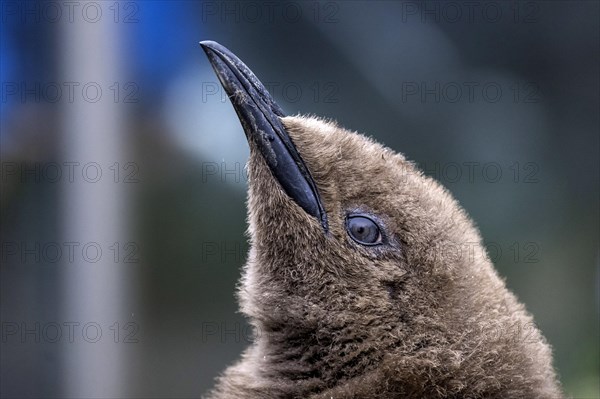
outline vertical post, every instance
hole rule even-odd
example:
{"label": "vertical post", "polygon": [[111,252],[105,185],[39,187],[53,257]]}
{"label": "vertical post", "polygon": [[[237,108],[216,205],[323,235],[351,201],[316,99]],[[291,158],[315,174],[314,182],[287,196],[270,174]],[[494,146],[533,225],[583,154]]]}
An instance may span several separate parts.
{"label": "vertical post", "polygon": [[63,134],[62,140],[63,162],[69,162],[65,169],[72,172],[72,182],[65,184],[60,208],[63,240],[73,248],[73,261],[68,259],[63,268],[62,309],[64,322],[71,323],[73,335],[72,342],[65,340],[62,376],[65,397],[125,397],[127,379],[126,354],[130,349],[123,342],[124,324],[131,320],[132,309],[130,300],[133,296],[129,290],[130,279],[126,267],[115,254],[119,250],[121,259],[124,242],[127,238],[129,217],[125,187],[122,182],[122,170],[126,157],[126,141],[123,115],[121,105],[115,98],[113,89],[115,82],[122,86],[123,71],[121,66],[119,24],[113,20],[107,2],[94,2],[80,1],[74,11],[74,22],[63,24],[60,41],[62,79],[73,87],[73,101],[65,100],[62,112]]}

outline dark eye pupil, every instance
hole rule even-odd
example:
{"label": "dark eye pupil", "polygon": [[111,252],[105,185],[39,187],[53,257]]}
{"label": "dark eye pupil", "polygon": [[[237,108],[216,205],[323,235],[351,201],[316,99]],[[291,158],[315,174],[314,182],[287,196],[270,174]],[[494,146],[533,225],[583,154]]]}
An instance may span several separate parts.
{"label": "dark eye pupil", "polygon": [[363,244],[375,244],[379,242],[381,237],[379,228],[376,223],[367,217],[359,216],[353,216],[348,218],[347,225],[349,234],[356,242]]}

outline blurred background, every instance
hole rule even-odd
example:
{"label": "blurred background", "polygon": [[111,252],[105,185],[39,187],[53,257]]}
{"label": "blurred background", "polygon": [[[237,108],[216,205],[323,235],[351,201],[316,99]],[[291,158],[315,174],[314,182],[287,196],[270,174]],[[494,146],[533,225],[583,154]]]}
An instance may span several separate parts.
{"label": "blurred background", "polygon": [[598,1],[335,2],[125,1],[1,1],[1,208],[1,396],[8,398],[196,398],[212,386],[214,378],[249,344],[251,331],[237,308],[234,292],[247,251],[245,214],[247,146],[243,131],[198,42],[209,38],[225,45],[249,65],[288,114],[309,113],[338,120],[345,127],[365,133],[412,159],[451,191],[478,224],[493,261],[510,288],[525,303],[554,349],[556,366],[567,393],[576,398],[599,398],[599,5]]}

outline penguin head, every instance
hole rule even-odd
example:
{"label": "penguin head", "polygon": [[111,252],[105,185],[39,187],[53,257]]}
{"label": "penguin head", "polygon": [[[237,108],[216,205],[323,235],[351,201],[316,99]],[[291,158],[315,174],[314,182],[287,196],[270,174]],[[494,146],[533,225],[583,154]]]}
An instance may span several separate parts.
{"label": "penguin head", "polygon": [[[294,116],[281,118],[282,124],[302,159],[314,183],[325,221],[308,213],[286,191],[272,172],[257,144],[250,141],[249,178],[249,227],[251,249],[240,293],[244,311],[260,324],[263,333],[292,327],[293,331],[305,331],[330,338],[340,331],[345,331],[341,336],[368,340],[368,336],[390,337],[389,346],[405,334],[414,339],[417,331],[410,331],[416,321],[448,325],[450,314],[439,309],[457,305],[456,288],[469,283],[469,264],[477,264],[476,257],[483,255],[476,232],[455,200],[436,182],[423,174],[402,156],[364,136],[341,128],[334,123],[311,117]],[[386,344],[378,340],[377,345]]]}
{"label": "penguin head", "polygon": [[494,276],[476,230],[456,201],[436,182],[422,173],[401,155],[360,134],[343,129],[334,123],[313,117],[286,116],[251,70],[226,48],[214,42],[201,42],[202,46],[238,114],[250,146],[248,207],[251,247],[239,292],[243,312],[249,316],[257,331],[265,339],[290,341],[289,334],[305,334],[333,346],[339,337],[366,345],[384,346],[413,341],[421,343],[420,334],[438,326],[462,328],[465,303],[461,303],[465,291],[481,289],[488,282],[480,278],[474,284],[473,273]]}

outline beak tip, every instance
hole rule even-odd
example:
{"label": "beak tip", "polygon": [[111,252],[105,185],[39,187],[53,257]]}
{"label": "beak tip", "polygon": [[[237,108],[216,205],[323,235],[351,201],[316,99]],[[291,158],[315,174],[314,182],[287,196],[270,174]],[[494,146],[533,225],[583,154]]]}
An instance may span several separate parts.
{"label": "beak tip", "polygon": [[199,42],[200,47],[207,53],[213,48],[213,45],[215,42],[209,40],[205,40]]}
{"label": "beak tip", "polygon": [[227,49],[218,43],[214,41],[210,40],[203,40],[205,41],[200,41],[199,44],[206,53],[212,52],[224,55],[226,55],[230,52]]}

